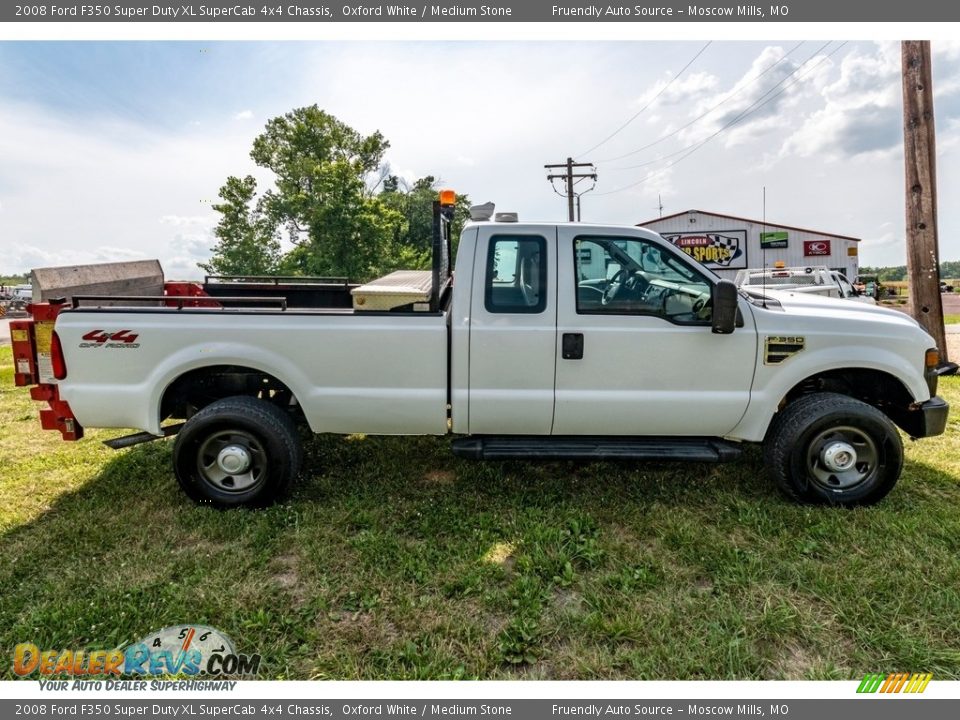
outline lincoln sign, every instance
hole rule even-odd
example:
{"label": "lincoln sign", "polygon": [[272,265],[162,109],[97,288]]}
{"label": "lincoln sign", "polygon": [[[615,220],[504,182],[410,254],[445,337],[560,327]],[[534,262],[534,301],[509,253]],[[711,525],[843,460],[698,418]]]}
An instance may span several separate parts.
{"label": "lincoln sign", "polygon": [[691,233],[666,233],[661,235],[668,241],[699,262],[710,268],[739,269],[747,267],[746,252],[746,229],[726,231]]}

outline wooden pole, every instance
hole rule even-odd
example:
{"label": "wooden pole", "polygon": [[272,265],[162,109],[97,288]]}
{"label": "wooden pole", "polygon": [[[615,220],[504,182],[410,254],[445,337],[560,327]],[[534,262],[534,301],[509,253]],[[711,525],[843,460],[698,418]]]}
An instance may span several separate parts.
{"label": "wooden pole", "polygon": [[908,278],[910,285],[912,315],[935,340],[944,362],[947,358],[942,302],[940,290],[938,237],[937,232],[937,206],[934,117],[930,41],[902,41],[902,74],[906,197],[906,233]]}

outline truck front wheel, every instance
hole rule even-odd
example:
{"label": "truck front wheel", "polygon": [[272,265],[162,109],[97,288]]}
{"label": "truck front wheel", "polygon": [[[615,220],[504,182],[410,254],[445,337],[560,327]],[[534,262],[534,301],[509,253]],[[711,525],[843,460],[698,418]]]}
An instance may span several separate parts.
{"label": "truck front wheel", "polygon": [[302,450],[295,423],[288,413],[267,401],[245,396],[235,396],[214,402],[193,416],[178,434],[174,449],[174,468],[179,484],[188,496],[196,502],[220,508],[266,506],[285,494],[300,468],[302,460]]}
{"label": "truck front wheel", "polygon": [[816,393],[801,398],[788,405],[775,416],[764,442],[765,461],[769,471],[782,492],[792,499],[802,502],[851,506],[875,504],[890,492],[900,476],[903,462],[902,442],[895,426],[881,411],[856,399],[833,393]]}

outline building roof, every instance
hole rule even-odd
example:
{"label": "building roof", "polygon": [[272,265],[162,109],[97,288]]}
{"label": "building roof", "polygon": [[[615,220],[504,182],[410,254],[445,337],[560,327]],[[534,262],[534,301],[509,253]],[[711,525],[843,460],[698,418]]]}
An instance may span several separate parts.
{"label": "building roof", "polygon": [[758,220],[700,210],[692,209],[657,218],[636,224],[639,227],[645,227],[652,223],[675,218],[695,213],[760,225],[766,225],[770,227],[809,233],[846,240],[861,242],[862,239],[854,237],[793,226],[785,225],[763,220]]}

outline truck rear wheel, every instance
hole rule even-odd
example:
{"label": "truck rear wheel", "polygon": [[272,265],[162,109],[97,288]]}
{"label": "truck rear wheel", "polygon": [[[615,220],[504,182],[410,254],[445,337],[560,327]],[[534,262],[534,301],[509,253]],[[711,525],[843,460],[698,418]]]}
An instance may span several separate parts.
{"label": "truck rear wheel", "polygon": [[895,426],[881,411],[856,399],[833,393],[817,393],[797,399],[775,416],[764,443],[765,460],[769,471],[782,492],[792,499],[802,502],[851,506],[875,504],[890,492],[900,476],[903,462],[902,442]]}
{"label": "truck rear wheel", "polygon": [[196,502],[220,508],[266,506],[283,496],[298,473],[302,462],[302,450],[294,420],[279,407],[266,401],[246,396],[235,396],[214,402],[193,416],[178,434],[174,449],[173,463],[178,482],[188,496]]}

